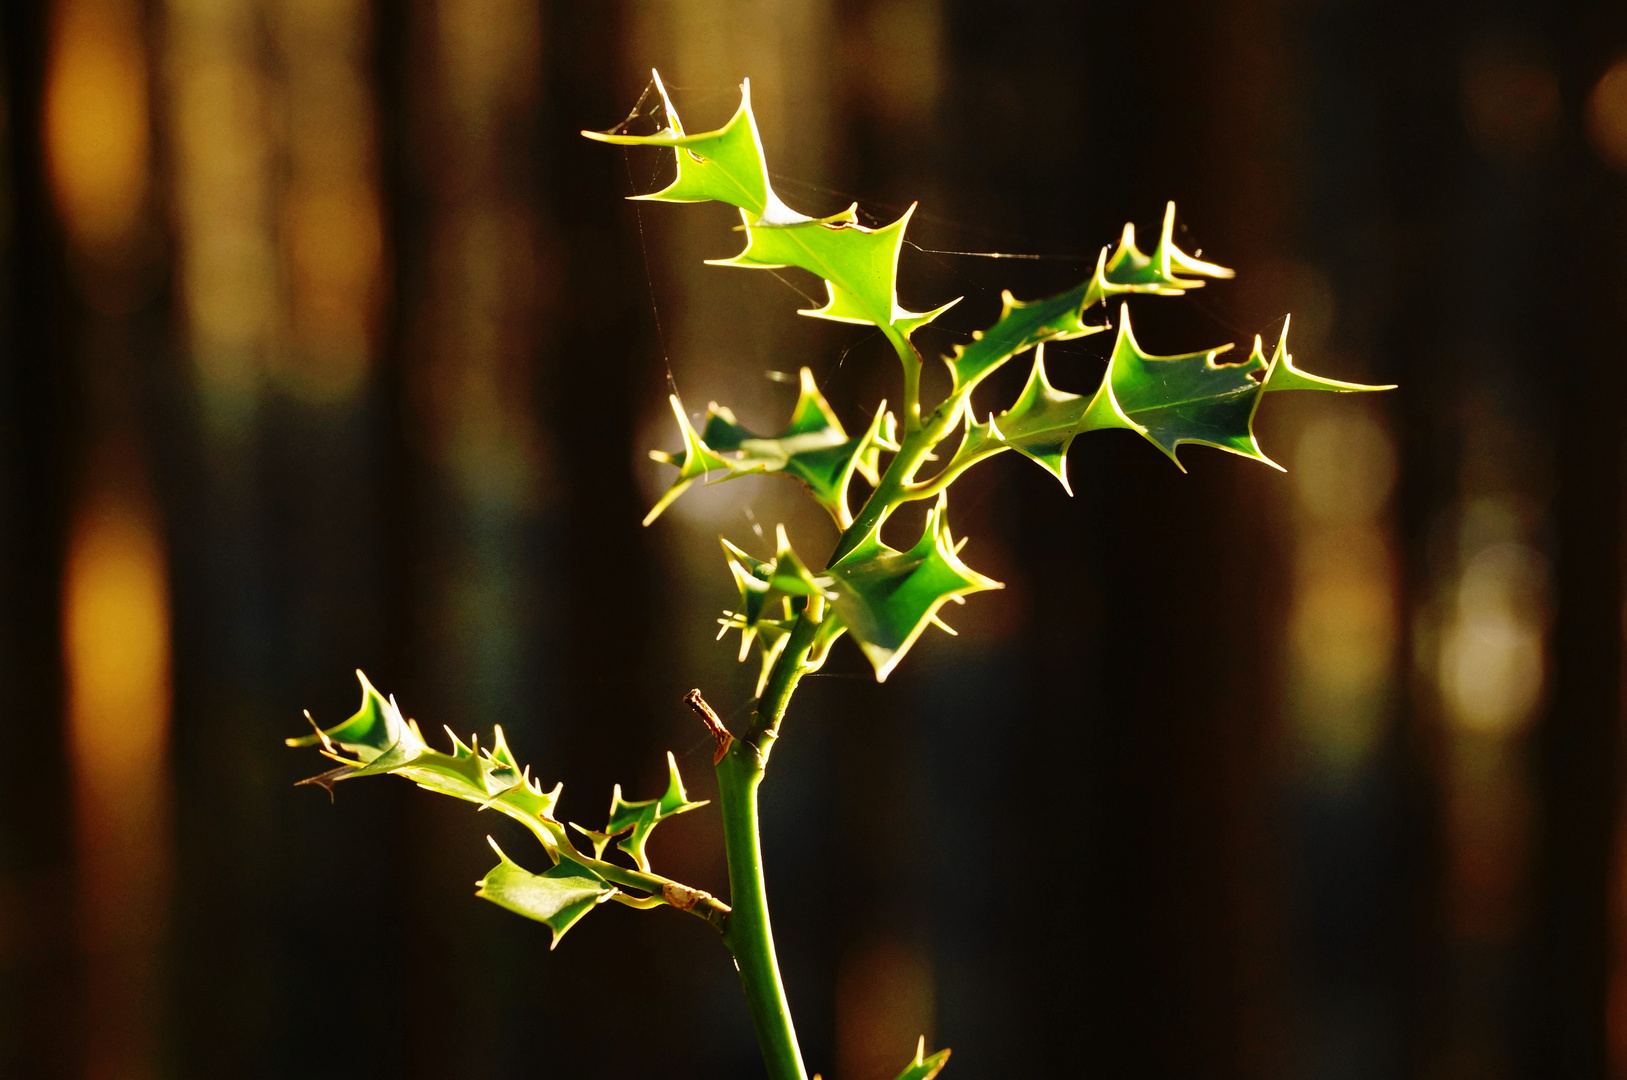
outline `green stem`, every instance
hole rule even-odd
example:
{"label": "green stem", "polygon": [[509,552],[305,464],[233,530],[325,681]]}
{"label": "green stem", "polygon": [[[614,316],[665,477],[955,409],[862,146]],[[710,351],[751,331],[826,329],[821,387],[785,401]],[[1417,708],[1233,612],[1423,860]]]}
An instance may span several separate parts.
{"label": "green stem", "polygon": [[778,968],[766,896],[758,822],[758,790],[764,771],[752,746],[739,740],[716,766],[731,892],[732,910],[724,923],[724,940],[735,959],[753,1023],[770,1080],[807,1080],[789,1007]]}
{"label": "green stem", "polygon": [[817,634],[819,623],[804,611],[793,626],[788,642],[774,666],[756,706],[752,725],[744,740],[753,747],[764,769],[781,721],[804,670],[804,663]]}
{"label": "green stem", "polygon": [[929,420],[926,426],[905,436],[876,487],[868,497],[851,525],[842,534],[829,560],[832,565],[850,552],[899,506],[918,497],[909,490],[915,473],[926,460],[932,449],[944,436],[948,423],[938,410]]}
{"label": "green stem", "polygon": [[730,909],[710,894],[656,874],[633,870],[611,862],[583,857],[578,853],[572,856],[612,883],[650,893],[649,901],[636,901],[634,906],[652,906],[658,903],[676,907],[706,921],[721,931],[725,925]]}
{"label": "green stem", "polygon": [[[767,902],[758,819],[758,790],[784,714],[803,673],[820,627],[821,614],[817,603],[800,613],[786,646],[771,670],[748,733],[735,740],[716,765],[730,884],[730,911],[723,921],[723,937],[734,957],[770,1080],[807,1080],[777,961]],[[914,473],[945,434],[958,411],[959,398],[943,404],[923,421],[919,400],[920,357],[908,340],[889,327],[883,327],[903,362],[905,378],[905,437],[877,486],[839,540],[832,562],[851,550],[897,506],[910,499]]]}
{"label": "green stem", "polygon": [[899,355],[903,369],[904,383],[903,410],[906,433],[918,432],[921,427],[920,388],[921,356],[907,337],[890,324],[877,324]]}
{"label": "green stem", "polygon": [[1004,444],[995,443],[963,457],[958,452],[955,459],[929,480],[906,486],[900,501],[916,501],[933,498],[946,489],[962,474],[973,465],[1008,449]]}
{"label": "green stem", "polygon": [[723,924],[724,940],[735,959],[758,1040],[771,1080],[807,1080],[794,1027],[778,967],[767,902],[758,820],[758,791],[781,720],[804,670],[804,664],[819,625],[807,612],[800,616],[760,698],[750,733],[735,741],[716,766],[732,907]]}

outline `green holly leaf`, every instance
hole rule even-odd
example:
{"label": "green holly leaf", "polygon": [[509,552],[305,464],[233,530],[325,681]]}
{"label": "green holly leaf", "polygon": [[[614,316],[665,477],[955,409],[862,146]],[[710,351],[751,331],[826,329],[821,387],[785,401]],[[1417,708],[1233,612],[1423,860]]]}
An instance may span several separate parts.
{"label": "green holly leaf", "polygon": [[785,595],[802,597],[821,596],[832,598],[830,578],[814,574],[791,548],[784,526],[776,526],[777,554],[772,565],[770,583],[772,588]]}
{"label": "green holly leaf", "polygon": [[581,132],[588,138],[613,144],[670,147],[675,152],[676,178],[662,191],[634,198],[679,202],[720,201],[739,208],[748,243],[739,255],[712,264],[761,269],[801,268],[826,280],[828,303],[800,313],[836,321],[873,324],[905,337],[938,316],[955,302],[925,313],[907,311],[896,300],[897,259],[912,208],[890,225],[875,230],[858,225],[856,205],[828,217],[814,218],[789,209],[772,190],[750,101],[749,81],[743,83],[741,103],[733,118],[720,130],[688,135],[657,73],[653,73],[668,125],[653,135],[634,136],[614,132]]}
{"label": "green holly leaf", "polygon": [[952,1052],[947,1048],[939,1051],[928,1058],[925,1054],[924,1036],[919,1040],[914,1060],[895,1080],[932,1080],[941,1072]]}
{"label": "green holly leaf", "polygon": [[879,527],[828,569],[835,582],[834,610],[874,667],[879,682],[884,680],[931,622],[953,633],[936,615],[944,603],[981,591],[1004,587],[967,566],[960,560],[947,523],[946,500],[942,495],[929,514],[920,540],[908,552],[900,552],[880,541]]}
{"label": "green holly leaf", "polygon": [[[608,834],[587,834],[602,839],[591,858],[579,852],[555,814],[561,787],[544,792],[517,763],[499,726],[491,750],[481,750],[473,737],[467,745],[449,731],[454,749],[448,755],[427,746],[415,721],[403,718],[393,699],[385,700],[360,671],[363,702],[358,712],[338,726],[306,736],[285,740],[289,746],[320,745],[325,756],[340,763],[340,767],[300,783],[323,786],[331,795],[337,782],[367,775],[396,774],[418,783],[421,787],[498,811],[521,822],[537,837],[555,867],[543,875],[530,874],[498,851],[502,863],[480,883],[480,895],[551,926],[557,939],[594,904],[610,898],[631,907],[675,906],[720,927],[729,907],[708,894],[651,873],[644,848],[650,833],[661,820],[706,804],[688,801],[672,755],[668,755],[670,786],[660,798],[637,803],[622,800],[618,786],[614,793]],[[619,846],[638,864],[638,871],[600,860],[605,841],[626,833]]]}
{"label": "green holly leaf", "polygon": [[611,132],[581,131],[587,138],[611,144],[668,147],[673,148],[677,174],[669,186],[653,194],[634,196],[638,200],[680,202],[720,201],[740,208],[758,219],[772,208],[789,214],[774,194],[767,175],[761,140],[750,104],[750,80],[741,83],[742,102],[731,120],[718,130],[688,136],[658,72],[651,71],[668,126],[653,135],[637,136]]}
{"label": "green holly leaf", "polygon": [[1262,453],[1251,427],[1262,389],[1261,381],[1252,376],[1264,368],[1264,361],[1255,355],[1237,364],[1218,364],[1215,359],[1231,345],[1176,356],[1156,356],[1142,352],[1133,335],[1127,305],[1123,305],[1115,346],[1101,385],[1081,420],[1081,431],[1119,427],[1137,431],[1151,441],[1184,471],[1177,455],[1178,446],[1188,443],[1207,445],[1282,468]]}
{"label": "green holly leaf", "polygon": [[906,337],[953,306],[958,299],[926,313],[911,312],[899,305],[896,294],[897,263],[907,224],[916,207],[912,206],[895,222],[874,230],[858,224],[856,204],[833,216],[781,222],[753,221],[748,211],[741,211],[747,237],[746,249],[730,259],[708,260],[713,265],[776,270],[790,265],[813,273],[826,281],[828,298],[823,307],[800,310],[799,314],[847,323],[872,324]]}
{"label": "green holly leaf", "polygon": [[404,736],[413,736],[393,700],[386,700],[373,686],[362,671],[355,672],[362,687],[362,702],[357,712],[340,724],[325,730],[318,728],[310,735],[286,739],[284,744],[290,747],[306,747],[320,744],[331,750],[331,744],[337,744],[365,762],[371,762],[399,747]]}
{"label": "green holly leaf", "polygon": [[1240,364],[1222,365],[1212,362],[1224,348],[1173,357],[1154,357],[1139,351],[1125,311],[1109,369],[1096,396],[1088,398],[1055,389],[1047,378],[1043,346],[1037,347],[1030,377],[1017,401],[1007,410],[975,424],[968,413],[966,432],[948,468],[955,471],[1002,450],[1013,449],[1041,465],[1070,491],[1065,458],[1074,438],[1084,431],[1121,426],[1140,432],[1171,456],[1182,442],[1201,442],[1273,464],[1260,452],[1251,427],[1263,391],[1289,389],[1358,392],[1393,389],[1329,379],[1304,372],[1293,366],[1287,343],[1287,321],[1269,363],[1257,335],[1249,358]]}
{"label": "green holly leaf", "polygon": [[1236,275],[1231,269],[1201,260],[1182,251],[1172,240],[1175,219],[1175,202],[1167,203],[1159,241],[1151,257],[1143,254],[1136,245],[1134,225],[1126,222],[1118,247],[1106,263],[1105,275],[1110,284],[1132,286],[1137,290],[1162,295],[1181,295],[1184,291],[1201,287],[1206,283],[1198,278],[1230,279]]}
{"label": "green holly leaf", "polygon": [[781,474],[797,478],[844,529],[851,519],[847,506],[847,490],[856,472],[875,484],[880,451],[898,448],[888,437],[894,422],[883,401],[865,434],[851,439],[817,387],[810,368],[800,370],[800,394],[787,429],[772,437],[758,436],[739,423],[730,409],[711,402],[702,430],[697,434],[676,394],[670,400],[685,447],[677,452],[651,451],[652,459],[678,467],[680,474],[643,521],[650,525],[690,484],[710,473],[723,473],[713,483],[747,474]]}
{"label": "green holly leaf", "polygon": [[1108,289],[1115,293],[1129,291],[1130,286],[1116,286],[1103,282],[1100,260],[1097,272],[1085,283],[1057,296],[1026,302],[1016,300],[1008,290],[1002,292],[1002,312],[995,324],[986,331],[974,332],[971,344],[957,346],[947,360],[955,390],[977,383],[1013,356],[1047,341],[1074,339],[1109,329],[1108,325],[1088,324],[1083,319],[1083,312],[1102,300]]}
{"label": "green holly leaf", "polygon": [[[1282,331],[1263,380],[1264,391],[1272,391],[1302,389],[1335,392],[1368,392],[1396,389],[1396,384],[1370,385],[1330,379],[1304,372],[1296,367],[1288,350],[1287,341],[1290,318],[1285,317]],[[1257,365],[1264,364],[1261,336],[1256,335],[1250,362]]]}
{"label": "green holly leaf", "polygon": [[[679,469],[679,475],[642,521],[645,526],[652,524],[694,481],[714,471],[724,471],[733,474],[730,462],[714,453],[694,429],[677,394],[670,394],[669,404],[678,422],[684,445],[683,449],[675,453],[651,450],[650,457],[659,462],[676,465]],[[709,412],[708,425],[713,416]],[[719,411],[714,404],[713,411]]]}
{"label": "green holly leaf", "polygon": [[730,410],[711,404],[701,438],[708,447],[728,461],[731,476],[751,472],[784,473],[802,481],[820,504],[835,515],[857,463],[857,456],[865,437],[850,439],[835,413],[817,387],[810,369],[805,367],[799,371],[800,393],[787,428],[773,437],[758,436],[738,423]]}
{"label": "green holly leaf", "polygon": [[639,869],[649,873],[650,868],[645,849],[649,836],[660,822],[670,817],[707,805],[706,801],[689,801],[673,755],[669,750],[667,757],[669,772],[669,784],[665,793],[656,799],[630,801],[623,798],[619,784],[614,787],[607,825],[603,831],[589,830],[573,823],[574,828],[592,841],[595,859],[602,859],[604,850],[611,840],[626,833],[625,837],[617,842],[617,848],[632,857]]}
{"label": "green holly leaf", "polygon": [[1089,407],[1089,399],[1056,389],[1050,384],[1045,370],[1044,351],[1042,346],[1036,349],[1030,376],[1016,402],[1005,412],[990,418],[981,431],[969,432],[962,445],[975,449],[980,442],[995,443],[1015,450],[1039,464],[1059,480],[1067,491],[1072,494],[1066,471],[1066,454]]}
{"label": "green holly leaf", "polygon": [[760,624],[769,610],[774,572],[774,561],[757,560],[725,538],[719,537],[730,571],[740,593],[739,612],[725,612],[725,618],[718,620],[724,625],[724,634],[730,629],[742,630],[739,660],[743,662]]}
{"label": "green holly leaf", "polygon": [[1065,293],[1033,301],[1017,301],[1008,290],[1002,293],[1002,313],[988,330],[974,333],[972,343],[957,347],[947,360],[955,390],[976,384],[1012,357],[1047,341],[1075,339],[1109,329],[1109,325],[1084,322],[1084,312],[1116,295],[1128,293],[1178,295],[1205,282],[1177,275],[1186,274],[1223,278],[1234,276],[1232,270],[1186,256],[1171,240],[1176,204],[1168,203],[1159,245],[1151,257],[1136,248],[1134,223],[1126,223],[1119,245],[1110,258],[1104,247],[1091,278]]}
{"label": "green holly leaf", "polygon": [[[474,738],[467,746],[447,728],[454,750],[449,754],[435,750],[426,743],[416,722],[403,718],[393,698],[386,700],[358,670],[364,696],[358,712],[336,727],[284,741],[291,747],[322,745],[324,755],[340,763],[340,767],[299,783],[320,786],[332,793],[336,782],[372,775],[398,774],[423,788],[497,810],[525,825],[552,852],[556,846],[559,824],[554,816],[561,787],[546,791],[516,764],[500,725],[494,729],[494,746],[482,751]],[[346,759],[334,747],[356,754],[356,760]]]}
{"label": "green holly leaf", "polygon": [[731,630],[749,631],[750,636],[744,638],[738,659],[743,663],[747,657],[750,644],[754,641],[758,647],[760,662],[759,675],[753,695],[761,697],[774,665],[785,648],[796,617],[791,607],[789,598],[782,598],[783,612],[781,619],[761,619],[748,629],[734,613],[727,612],[718,620],[722,628],[719,637]]}
{"label": "green holly leaf", "polygon": [[1121,314],[1118,338],[1100,389],[1080,421],[1080,430],[1122,426],[1140,432],[1181,467],[1175,451],[1184,443],[1208,445],[1282,468],[1261,452],[1251,425],[1265,389],[1307,389],[1338,392],[1363,392],[1394,388],[1343,382],[1310,375],[1293,366],[1287,346],[1287,321],[1270,363],[1265,360],[1258,336],[1248,359],[1236,364],[1216,364],[1216,357],[1231,346],[1178,356],[1160,357],[1144,353],[1135,341],[1126,305]]}
{"label": "green holly leaf", "polygon": [[834,599],[833,579],[827,575],[814,574],[791,548],[784,528],[781,524],[776,530],[777,552],[775,559],[767,561],[757,560],[724,538],[720,538],[730,570],[740,592],[740,611],[725,611],[720,619],[719,639],[733,629],[742,633],[738,660],[745,661],[754,642],[760,647],[762,666],[756,693],[760,695],[773,665],[783,650],[798,609],[794,606],[811,597]]}
{"label": "green holly leaf", "polygon": [[567,855],[562,855],[557,864],[543,874],[535,874],[518,865],[506,855],[494,840],[487,838],[501,861],[477,883],[477,895],[511,911],[546,924],[552,931],[551,948],[556,948],[566,932],[597,905],[616,896],[617,888],[590,868]]}

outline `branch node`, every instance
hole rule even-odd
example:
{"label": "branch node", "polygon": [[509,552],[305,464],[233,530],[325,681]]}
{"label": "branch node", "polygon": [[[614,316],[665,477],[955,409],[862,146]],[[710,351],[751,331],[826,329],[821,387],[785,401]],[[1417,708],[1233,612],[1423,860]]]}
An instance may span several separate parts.
{"label": "branch node", "polygon": [[709,895],[675,882],[668,882],[662,885],[662,897],[669,905],[684,911],[689,911]]}

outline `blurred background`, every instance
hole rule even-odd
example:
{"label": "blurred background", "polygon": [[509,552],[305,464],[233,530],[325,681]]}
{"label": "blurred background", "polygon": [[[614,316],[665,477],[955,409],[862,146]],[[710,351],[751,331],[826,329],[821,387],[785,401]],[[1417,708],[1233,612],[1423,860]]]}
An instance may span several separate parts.
{"label": "blurred background", "polygon": [[[503,821],[393,781],[295,790],[323,762],[280,741],[354,710],[358,665],[432,731],[498,724],[575,821],[594,822],[616,781],[634,798],[658,794],[670,747],[699,798],[712,794],[707,735],[679,703],[691,685],[738,721],[756,676],[711,635],[733,592],[715,537],[767,554],[778,521],[816,558],[835,536],[791,483],[751,478],[688,495],[649,530],[638,523],[669,475],[643,452],[676,444],[665,402],[669,373],[692,410],[718,399],[758,431],[779,430],[795,389],[766,375],[809,365],[852,429],[894,388],[896,362],[876,333],[795,317],[814,281],[700,266],[738,248],[729,209],[624,202],[665,182],[662,155],[589,144],[576,131],[620,122],[661,68],[692,131],[725,121],[749,75],[777,189],[796,209],[889,221],[919,198],[900,281],[907,307],[968,299],[916,340],[938,354],[994,318],[1003,286],[1026,298],[1076,284],[1126,219],[1149,231],[1175,198],[1186,245],[1240,272],[1183,300],[1134,300],[1141,343],[1165,354],[1274,334],[1291,310],[1299,362],[1333,377],[1402,384],[1386,396],[1277,395],[1263,411],[1261,441],[1289,474],[1194,446],[1185,476],[1130,433],[1091,435],[1072,452],[1073,499],[1026,460],[999,458],[957,488],[950,515],[969,563],[1009,586],[974,598],[880,687],[849,642],[797,696],[765,792],[768,865],[784,971],[811,1067],[839,1080],[893,1077],[920,1035],[954,1049],[951,1077],[1627,1078],[1627,840],[1622,833],[1623,420],[1627,405],[1627,9],[1610,0],[1225,0],[1139,4],[942,0],[6,0],[0,22],[0,1074],[9,1077],[761,1077],[734,971],[709,928],[671,912],[600,911],[550,955],[547,930],[472,898],[492,833],[537,870],[542,855]],[[669,823],[653,843],[658,869],[725,894],[715,810]],[[1099,379],[1107,335],[1052,348],[1052,379],[1077,392]],[[1021,363],[979,396],[988,410],[1021,386]]]}

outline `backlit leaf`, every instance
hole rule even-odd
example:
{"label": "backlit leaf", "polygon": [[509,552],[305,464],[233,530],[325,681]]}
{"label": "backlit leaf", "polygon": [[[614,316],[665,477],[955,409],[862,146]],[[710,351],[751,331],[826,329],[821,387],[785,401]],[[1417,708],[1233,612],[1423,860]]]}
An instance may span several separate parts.
{"label": "backlit leaf", "polygon": [[[427,789],[497,810],[521,822],[552,851],[558,826],[554,814],[561,788],[546,791],[515,763],[500,725],[494,729],[494,745],[489,751],[464,743],[448,730],[454,750],[449,755],[428,746],[415,721],[404,719],[393,699],[385,700],[360,671],[356,672],[364,690],[361,708],[350,719],[328,730],[285,740],[290,747],[321,745],[325,755],[341,764],[339,768],[301,782],[331,789],[340,781],[373,775],[398,774]],[[348,760],[334,750],[336,746],[357,755],[357,760]]]}
{"label": "backlit leaf", "polygon": [[1136,245],[1134,225],[1130,223],[1125,224],[1119,244],[1105,266],[1105,278],[1112,284],[1136,287],[1136,291],[1145,291],[1165,295],[1177,295],[1205,284],[1200,278],[1230,279],[1235,275],[1233,270],[1199,259],[1184,252],[1174,243],[1175,203],[1167,203],[1158,244],[1150,256],[1143,254]]}
{"label": "backlit leaf", "polygon": [[925,1055],[924,1035],[919,1041],[914,1059],[895,1080],[932,1080],[942,1071],[952,1052],[946,1048],[929,1056]]}
{"label": "backlit leaf", "polygon": [[1009,291],[1002,292],[1002,312],[994,326],[974,334],[972,343],[957,347],[947,360],[956,389],[975,384],[1011,357],[1047,341],[1075,339],[1108,329],[1108,325],[1085,322],[1084,312],[1118,294],[1139,293],[1174,296],[1205,284],[1194,277],[1179,277],[1181,273],[1205,277],[1230,278],[1232,270],[1186,256],[1171,240],[1175,217],[1175,203],[1169,202],[1166,210],[1160,242],[1152,257],[1136,248],[1134,224],[1126,223],[1119,244],[1110,257],[1104,247],[1091,277],[1075,288],[1052,297],[1026,302],[1016,300]]}
{"label": "backlit leaf", "polygon": [[[828,575],[814,574],[792,550],[782,524],[776,529],[777,551],[775,559],[767,561],[757,560],[727,540],[720,538],[730,570],[740,592],[740,611],[725,611],[719,621],[720,637],[734,629],[742,633],[738,660],[745,662],[754,642],[759,648],[762,664],[756,692],[760,696],[773,664],[783,649],[800,605],[809,597],[834,598],[833,579]],[[824,648],[840,633],[839,625],[826,627]]]}
{"label": "backlit leaf", "polygon": [[879,451],[897,447],[886,438],[890,414],[884,401],[864,434],[851,439],[815,383],[810,369],[803,367],[800,373],[800,394],[787,429],[772,437],[758,436],[740,424],[730,409],[711,403],[701,432],[696,432],[676,395],[670,399],[684,445],[678,452],[651,452],[651,458],[678,467],[678,477],[643,521],[648,525],[696,480],[710,473],[720,473],[715,482],[746,474],[781,474],[799,479],[842,528],[850,521],[846,492],[856,472],[874,484]]}
{"label": "backlit leaf", "polygon": [[492,839],[487,839],[501,861],[477,883],[477,895],[511,911],[546,924],[553,932],[551,948],[556,947],[564,934],[593,908],[616,895],[617,888],[585,865],[567,856],[562,856],[557,864],[543,874],[534,874],[512,861]]}
{"label": "backlit leaf", "polygon": [[1251,428],[1261,389],[1261,382],[1252,376],[1265,366],[1255,355],[1238,364],[1220,364],[1215,361],[1230,345],[1187,354],[1156,356],[1143,352],[1134,338],[1127,305],[1122,305],[1116,342],[1100,388],[1082,420],[1082,430],[1117,427],[1138,431],[1184,469],[1177,456],[1177,447],[1188,442],[1208,445],[1279,467],[1262,453]]}
{"label": "backlit leaf", "polygon": [[800,310],[800,314],[842,322],[869,324],[892,329],[905,337],[952,307],[956,300],[926,313],[909,312],[898,303],[896,292],[897,265],[904,234],[913,206],[893,223],[873,230],[857,223],[857,205],[826,218],[780,223],[753,222],[748,212],[741,211],[747,234],[747,247],[731,259],[709,260],[712,265],[775,269],[791,266],[809,271],[826,280],[828,301],[820,308]]}
{"label": "backlit leaf", "polygon": [[830,567],[836,588],[835,611],[873,665],[878,681],[884,680],[936,616],[943,604],[976,592],[1004,587],[962,563],[948,527],[946,501],[942,496],[929,513],[920,540],[909,551],[901,552],[880,541],[878,529]]}
{"label": "backlit leaf", "polygon": [[736,206],[758,218],[772,210],[781,212],[769,216],[793,216],[775,197],[765,169],[761,140],[751,108],[749,79],[741,84],[741,104],[730,121],[718,130],[687,135],[658,72],[651,72],[662,103],[667,126],[653,135],[638,136],[615,132],[582,131],[585,137],[610,144],[670,147],[675,152],[676,176],[672,183],[660,191],[634,198],[652,201],[687,202],[719,201]]}
{"label": "backlit leaf", "polygon": [[583,136],[607,143],[672,148],[677,176],[666,189],[639,198],[673,202],[720,201],[739,208],[748,243],[740,254],[713,264],[763,269],[794,267],[809,271],[827,282],[828,303],[801,313],[836,321],[874,324],[902,337],[935,318],[954,303],[920,314],[900,306],[896,293],[897,260],[912,208],[891,224],[874,230],[858,224],[856,205],[828,217],[814,218],[789,209],[772,190],[750,101],[749,82],[743,83],[741,105],[723,129],[688,135],[658,73],[654,75],[668,126],[652,135],[583,131]]}
{"label": "backlit leaf", "polygon": [[595,831],[573,826],[592,840],[595,858],[602,858],[604,850],[610,840],[625,833],[625,837],[617,842],[617,847],[631,857],[642,871],[650,869],[645,849],[648,838],[658,824],[665,819],[706,805],[705,801],[689,801],[673,754],[668,752],[669,784],[663,795],[655,799],[632,801],[623,799],[619,783],[614,789],[607,824],[603,831]]}
{"label": "backlit leaf", "polygon": [[[325,756],[340,763],[340,767],[301,783],[320,785],[332,793],[337,782],[369,775],[396,774],[414,781],[422,787],[498,811],[525,824],[542,845],[555,868],[539,876],[519,867],[499,851],[502,861],[480,884],[480,895],[551,926],[557,939],[595,904],[609,898],[641,909],[670,903],[719,925],[729,909],[713,896],[651,873],[644,848],[650,833],[661,820],[706,804],[688,800],[672,754],[668,754],[669,786],[658,799],[634,802],[622,799],[619,785],[615,790],[606,834],[587,833],[596,840],[593,857],[576,849],[555,813],[561,788],[546,792],[518,765],[499,726],[490,751],[465,743],[450,732],[452,753],[443,753],[427,746],[415,721],[403,718],[393,699],[385,700],[361,672],[363,702],[358,712],[338,726],[286,741],[289,746],[320,745]],[[600,860],[606,841],[625,834],[618,846],[636,862],[638,872]]]}
{"label": "backlit leaf", "polygon": [[1068,489],[1066,454],[1075,436],[1085,431],[1122,426],[1142,433],[1173,458],[1175,448],[1188,441],[1214,446],[1270,463],[1259,450],[1251,425],[1263,391],[1297,389],[1351,392],[1391,389],[1323,378],[1294,368],[1287,346],[1287,323],[1269,363],[1257,336],[1248,360],[1230,365],[1213,363],[1223,348],[1173,357],[1154,357],[1140,351],[1124,311],[1110,365],[1095,396],[1084,397],[1053,388],[1047,376],[1043,346],[1037,349],[1029,379],[1015,404],[980,424],[967,419],[965,435],[949,467],[953,469],[1011,448],[1039,463]]}
{"label": "backlit leaf", "polygon": [[1121,312],[1118,338],[1101,386],[1080,422],[1080,430],[1124,426],[1141,433],[1180,465],[1176,449],[1187,442],[1208,445],[1279,467],[1260,450],[1251,424],[1264,390],[1305,389],[1338,392],[1360,392],[1394,388],[1343,382],[1307,374],[1294,367],[1287,346],[1287,322],[1269,364],[1257,336],[1249,358],[1237,364],[1219,364],[1215,358],[1231,346],[1164,358],[1144,353],[1134,339],[1126,306]]}

